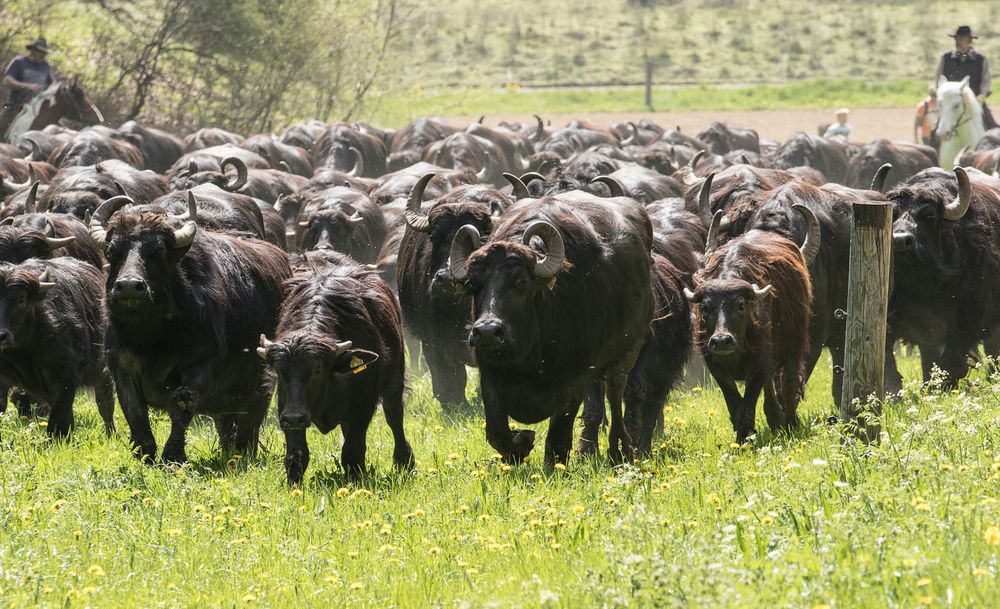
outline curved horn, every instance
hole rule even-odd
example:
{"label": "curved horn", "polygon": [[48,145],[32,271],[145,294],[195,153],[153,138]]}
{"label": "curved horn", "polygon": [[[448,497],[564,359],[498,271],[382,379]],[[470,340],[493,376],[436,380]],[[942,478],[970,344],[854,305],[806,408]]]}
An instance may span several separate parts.
{"label": "curved horn", "polygon": [[240,158],[233,156],[229,156],[222,160],[220,167],[222,172],[225,173],[227,166],[233,166],[237,172],[236,178],[222,186],[223,190],[234,193],[246,185],[248,177],[248,169],[246,164]]}
{"label": "curved horn", "polygon": [[32,149],[29,155],[30,159],[36,161],[42,161],[46,160],[42,155],[41,150],[37,142],[33,139],[29,137],[22,138],[29,143]]}
{"label": "curved horn", "polygon": [[343,341],[341,342],[336,342],[336,345],[333,356],[338,356],[344,353],[353,347],[352,341]]}
{"label": "curved horn", "polygon": [[621,183],[620,183],[615,179],[609,176],[602,175],[596,177],[591,180],[592,183],[601,183],[606,185],[609,189],[612,197],[628,197],[629,195]]}
{"label": "curved horn", "polygon": [[718,237],[724,214],[724,211],[720,210],[715,214],[709,227],[703,259],[703,260],[707,260],[710,255],[715,251],[718,245]]}
{"label": "curved horn", "polygon": [[748,157],[745,153],[741,153],[738,160],[741,164],[750,165],[751,165],[750,159]]}
{"label": "curved horn", "polygon": [[551,224],[545,221],[535,221],[525,231],[521,243],[530,247],[531,239],[536,236],[542,239],[546,251],[546,255],[537,259],[535,269],[535,275],[544,278],[555,276],[563,267],[565,259],[565,245],[562,237],[558,230]]}
{"label": "curved horn", "polygon": [[688,164],[679,170],[682,175],[682,181],[687,186],[691,186],[696,183],[698,177],[695,171],[695,167],[705,154],[705,150],[700,150],[689,160]]}
{"label": "curved horn", "polygon": [[118,193],[123,196],[128,196],[128,194],[124,187],[123,188],[122,184],[117,181],[113,181],[113,183]]}
{"label": "curved horn", "polygon": [[805,260],[807,265],[811,264],[818,254],[821,243],[821,228],[814,212],[806,206],[797,202],[792,207],[807,221],[807,233],[800,250]]}
{"label": "curved horn", "polygon": [[193,174],[198,173],[198,165],[193,159],[189,159],[187,170],[189,175]]}
{"label": "curved horn", "polygon": [[713,216],[711,211],[710,198],[711,190],[715,174],[711,173],[704,180],[699,191],[697,206],[697,213],[705,227],[711,226]]}
{"label": "curved horn", "polygon": [[356,146],[350,146],[348,150],[354,154],[354,164],[352,168],[348,173],[349,176],[354,177],[359,177],[363,176],[365,169],[365,165],[362,152]]}
{"label": "curved horn", "polygon": [[36,181],[31,185],[31,187],[25,201],[24,214],[31,214],[36,213],[35,205],[39,183],[40,182]]}
{"label": "curved horn", "polygon": [[625,124],[629,127],[630,134],[624,139],[620,141],[622,145],[631,145],[635,140],[637,134],[639,130],[635,123],[631,121],[627,121]]}
{"label": "curved horn", "polygon": [[283,200],[285,196],[284,194],[280,194],[278,198],[273,205],[273,209],[279,213],[281,213],[283,208],[284,203]]}
{"label": "curved horn", "polygon": [[482,115],[478,118],[477,123],[479,124],[483,124],[485,119],[485,115]]}
{"label": "curved horn", "polygon": [[33,164],[29,160],[28,165],[28,179],[29,183],[33,183],[38,181],[36,172]]}
{"label": "curved horn", "polygon": [[266,335],[262,334],[261,333],[259,345],[256,350],[257,353],[261,358],[266,360],[266,355],[267,349],[275,343],[267,339]]}
{"label": "curved horn", "polygon": [[64,247],[75,241],[76,237],[74,236],[68,236],[70,237],[61,238],[45,237],[45,239],[47,246],[50,251]]}
{"label": "curved horn", "polygon": [[706,154],[705,150],[699,150],[689,161],[688,166],[694,176],[695,174],[695,169],[697,165]]}
{"label": "curved horn", "polygon": [[53,282],[49,282],[49,273],[48,268],[38,276],[39,287],[38,285],[38,295],[43,296],[51,289],[57,285]]}
{"label": "curved horn", "polygon": [[7,182],[0,175],[0,189],[6,194],[13,194],[29,186],[32,182],[28,181],[23,183]]}
{"label": "curved horn", "polygon": [[192,244],[196,234],[197,226],[193,221],[188,221],[182,228],[174,231],[175,244],[174,249],[182,249],[188,247]]}
{"label": "curved horn", "polygon": [[754,294],[755,300],[759,301],[771,293],[773,287],[770,283],[761,289],[757,284],[751,284]]}
{"label": "curved horn", "polygon": [[958,181],[958,195],[954,201],[945,206],[943,216],[945,220],[952,221],[959,221],[967,212],[971,202],[971,185],[967,173],[962,167],[956,166],[953,170]]}
{"label": "curved horn", "polygon": [[545,129],[543,120],[538,114],[533,115],[536,120],[537,125],[535,135],[534,133],[533,140],[535,142],[541,142],[544,138],[544,133]]}
{"label": "curved horn", "polygon": [[365,220],[357,210],[352,215],[347,218],[347,223],[354,224],[364,222]]}
{"label": "curved horn", "polygon": [[535,180],[545,180],[545,177],[541,174],[537,172],[531,172],[520,175],[520,179],[526,186]]}
{"label": "curved horn", "polygon": [[407,208],[404,212],[404,218],[408,226],[413,229],[420,232],[429,232],[430,228],[429,221],[426,215],[422,213],[421,206],[424,191],[427,185],[434,177],[435,173],[428,173],[421,177],[413,187],[410,192],[407,199]]}
{"label": "curved horn", "polygon": [[134,201],[130,197],[120,195],[111,198],[102,203],[94,212],[89,223],[89,234],[94,241],[101,249],[105,249],[107,236],[106,229],[107,223],[113,214],[126,205],[134,205]]}
{"label": "curved horn", "polygon": [[292,171],[290,167],[286,161],[282,160],[278,162],[278,164],[279,168],[283,171],[287,173],[292,173]]}
{"label": "curved horn", "polygon": [[485,155],[484,160],[483,166],[475,175],[477,182],[481,183],[485,182],[489,175],[491,162],[492,162],[490,155]]}
{"label": "curved horn", "polygon": [[519,200],[529,198],[530,194],[526,186],[520,178],[510,173],[505,172],[501,175],[511,184],[513,190],[512,190],[515,200]]}
{"label": "curved horn", "polygon": [[468,259],[472,252],[479,248],[482,242],[480,233],[474,225],[463,225],[456,233],[451,245],[449,257],[449,270],[453,279],[457,281],[464,281],[468,274]]}
{"label": "curved horn", "polygon": [[893,166],[889,163],[885,163],[878,169],[873,179],[870,190],[876,191],[881,193],[884,192],[886,179]]}

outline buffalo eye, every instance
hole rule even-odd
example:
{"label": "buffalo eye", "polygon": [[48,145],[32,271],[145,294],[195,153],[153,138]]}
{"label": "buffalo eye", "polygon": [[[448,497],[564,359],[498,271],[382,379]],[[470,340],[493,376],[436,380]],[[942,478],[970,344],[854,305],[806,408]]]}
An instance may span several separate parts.
{"label": "buffalo eye", "polygon": [[746,303],[744,299],[741,298],[736,301],[735,307],[737,312],[745,312],[746,308]]}
{"label": "buffalo eye", "polygon": [[20,292],[22,293],[19,293],[16,299],[16,305],[19,306],[23,306],[26,304],[27,300],[27,296],[24,292]]}

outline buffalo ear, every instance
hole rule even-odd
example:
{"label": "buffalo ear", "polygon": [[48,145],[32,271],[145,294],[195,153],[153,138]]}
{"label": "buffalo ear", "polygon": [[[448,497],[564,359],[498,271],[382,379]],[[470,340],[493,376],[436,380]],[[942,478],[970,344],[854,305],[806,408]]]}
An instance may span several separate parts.
{"label": "buffalo ear", "polygon": [[0,226],[9,226],[13,225],[14,220],[14,216],[9,216],[0,221]]}
{"label": "buffalo ear", "polygon": [[359,374],[367,369],[367,367],[380,358],[377,353],[363,349],[351,348],[337,354],[333,364],[333,371],[337,373],[346,374]]}

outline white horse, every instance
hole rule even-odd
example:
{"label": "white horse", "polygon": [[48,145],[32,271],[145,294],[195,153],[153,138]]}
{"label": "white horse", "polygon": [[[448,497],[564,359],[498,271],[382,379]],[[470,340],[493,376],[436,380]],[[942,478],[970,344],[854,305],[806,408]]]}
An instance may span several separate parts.
{"label": "white horse", "polygon": [[974,148],[985,132],[983,124],[982,107],[969,86],[968,76],[959,82],[949,82],[941,75],[937,85],[937,99],[940,115],[936,132],[940,139],[939,162],[940,167],[950,170],[954,166],[960,151],[965,147]]}

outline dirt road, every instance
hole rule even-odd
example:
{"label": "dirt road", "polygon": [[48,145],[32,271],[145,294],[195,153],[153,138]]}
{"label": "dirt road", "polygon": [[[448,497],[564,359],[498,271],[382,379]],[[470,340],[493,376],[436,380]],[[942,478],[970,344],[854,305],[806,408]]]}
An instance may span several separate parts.
{"label": "dirt road", "polygon": [[[815,133],[819,124],[833,122],[833,109],[824,110],[705,111],[638,113],[585,113],[573,115],[544,115],[545,119],[555,126],[562,126],[574,119],[586,119],[602,125],[648,117],[664,127],[679,125],[683,132],[694,134],[716,120],[735,126],[753,128],[764,138],[782,141],[797,131]],[[852,141],[867,142],[881,137],[893,140],[912,140],[913,108],[884,108],[866,109],[852,109],[850,123],[854,128]],[[485,123],[494,125],[502,120],[528,122],[535,121],[530,115],[488,115]],[[479,117],[459,116],[446,119],[453,125],[466,125]]]}

